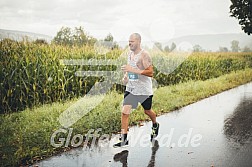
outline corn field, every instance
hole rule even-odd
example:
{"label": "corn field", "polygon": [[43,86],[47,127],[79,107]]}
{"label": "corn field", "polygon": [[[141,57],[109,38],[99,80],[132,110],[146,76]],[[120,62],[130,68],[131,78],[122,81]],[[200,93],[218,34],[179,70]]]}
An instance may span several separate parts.
{"label": "corn field", "polygon": [[[122,50],[113,50],[104,55],[97,54],[92,46],[78,47],[67,47],[52,45],[40,45],[32,43],[22,42],[17,42],[5,39],[0,42],[0,113],[9,113],[23,110],[28,107],[33,107],[47,103],[66,100],[82,96],[86,94],[96,82],[102,81],[104,77],[90,77],[92,76],[79,77],[75,75],[76,70],[87,71],[91,70],[96,71],[115,71],[117,65],[98,65],[94,66],[88,65],[79,65],[67,66],[60,63],[61,59],[80,59],[89,60],[93,59],[108,60],[108,59],[117,60],[123,52]],[[155,74],[154,77],[160,86],[175,84],[192,80],[204,80],[220,76],[234,71],[252,67],[252,53],[194,53],[169,74],[164,74],[160,68],[156,68],[154,63]],[[124,88],[124,86],[117,84],[111,88],[121,92]],[[166,68],[170,65],[164,63],[162,68]],[[158,56],[153,56],[153,63]],[[163,56],[171,56],[168,54]],[[121,64],[125,63],[122,60]]]}

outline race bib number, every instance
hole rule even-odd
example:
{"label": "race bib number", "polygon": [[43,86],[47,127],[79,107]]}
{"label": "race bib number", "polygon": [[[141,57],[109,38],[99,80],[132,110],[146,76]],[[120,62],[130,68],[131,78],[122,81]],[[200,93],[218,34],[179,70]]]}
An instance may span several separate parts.
{"label": "race bib number", "polygon": [[133,81],[137,81],[139,79],[139,75],[135,73],[128,72],[128,76],[129,80]]}

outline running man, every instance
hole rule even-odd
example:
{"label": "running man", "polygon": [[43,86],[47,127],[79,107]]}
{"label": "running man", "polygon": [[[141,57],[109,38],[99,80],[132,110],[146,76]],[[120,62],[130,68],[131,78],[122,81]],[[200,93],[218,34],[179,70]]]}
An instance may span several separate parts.
{"label": "running man", "polygon": [[129,39],[129,46],[131,51],[128,56],[128,64],[121,67],[121,68],[125,74],[123,80],[124,84],[126,84],[126,92],[125,90],[123,105],[121,119],[121,134],[120,141],[113,146],[116,147],[121,147],[126,146],[130,143],[127,138],[129,118],[129,115],[132,109],[136,109],[139,103],[141,104],[144,110],[144,113],[148,115],[153,123],[151,136],[151,140],[158,135],[159,127],[159,123],[156,122],[156,115],[152,109],[151,110],[152,104],[152,100],[153,94],[151,77],[153,77],[153,68],[151,59],[148,53],[141,48],[141,36],[137,33],[133,33]]}

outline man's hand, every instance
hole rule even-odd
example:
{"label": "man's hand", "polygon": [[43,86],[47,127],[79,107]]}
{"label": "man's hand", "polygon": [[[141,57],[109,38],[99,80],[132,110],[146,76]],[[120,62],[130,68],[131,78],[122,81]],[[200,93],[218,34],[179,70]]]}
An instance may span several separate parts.
{"label": "man's hand", "polygon": [[129,81],[127,73],[125,73],[123,79],[122,78],[123,85],[126,85],[128,82]]}
{"label": "man's hand", "polygon": [[133,69],[128,63],[127,65],[123,65],[121,68],[121,70],[123,70],[125,72],[134,72],[132,71]]}
{"label": "man's hand", "polygon": [[125,72],[130,72],[143,75],[150,77],[153,77],[153,66],[151,65],[145,69],[143,70],[141,70],[133,68],[128,64],[126,65],[124,65],[120,68]]}

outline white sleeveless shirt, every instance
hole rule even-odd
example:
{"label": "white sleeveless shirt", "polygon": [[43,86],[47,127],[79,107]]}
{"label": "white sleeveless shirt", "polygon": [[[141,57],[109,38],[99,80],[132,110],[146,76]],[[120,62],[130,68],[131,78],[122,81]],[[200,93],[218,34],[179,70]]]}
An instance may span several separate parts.
{"label": "white sleeveless shirt", "polygon": [[[146,75],[137,74],[129,72],[128,71],[128,76],[129,80],[126,86],[126,91],[127,91],[134,95],[153,95],[152,85],[152,81],[151,77],[145,76]],[[142,70],[144,69],[139,69],[137,65],[137,61],[138,63],[140,58],[143,52],[143,48],[136,56],[135,54],[133,61],[131,58],[131,54],[132,56],[133,52],[130,52],[128,55],[128,64],[132,67],[136,69]]]}

